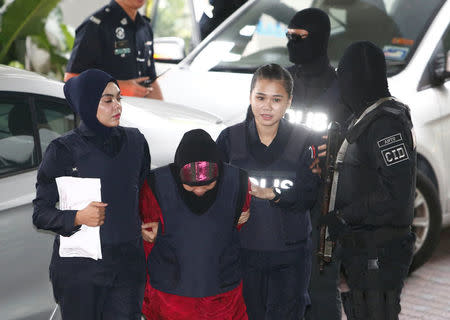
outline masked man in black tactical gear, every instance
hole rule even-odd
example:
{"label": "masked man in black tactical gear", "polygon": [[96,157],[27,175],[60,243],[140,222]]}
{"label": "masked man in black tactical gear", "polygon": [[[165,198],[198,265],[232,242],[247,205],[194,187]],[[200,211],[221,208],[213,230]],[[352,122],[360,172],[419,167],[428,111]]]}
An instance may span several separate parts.
{"label": "masked man in black tactical gear", "polygon": [[337,169],[334,176],[336,203],[330,203],[332,211],[320,219],[321,224],[327,224],[331,239],[337,239],[342,247],[342,263],[348,278],[347,281],[351,291],[342,294],[343,303],[348,319],[392,320],[397,319],[400,311],[400,294],[412,259],[415,237],[411,230],[415,191],[416,157],[415,140],[409,107],[395,100],[389,93],[386,76],[386,66],[383,52],[371,42],[355,42],[347,48],[339,64],[338,71],[338,84],[343,101],[353,112],[353,119],[347,131],[346,138],[339,151],[336,162]]}
{"label": "masked man in black tactical gear", "polygon": [[327,52],[328,43],[330,32],[330,21],[328,15],[322,10],[315,8],[308,8],[296,13],[290,21],[286,35],[288,39],[287,47],[289,54],[289,59],[294,65],[288,68],[294,80],[294,86],[292,106],[294,110],[302,111],[303,116],[301,122],[305,122],[307,113],[312,112],[316,113],[321,112],[326,114],[329,121],[336,121],[343,124],[351,114],[340,101],[339,92],[336,80],[336,73],[334,68],[330,64]]}
{"label": "masked man in black tactical gear", "polygon": [[[340,102],[339,90],[336,79],[335,69],[330,65],[327,50],[330,31],[330,20],[327,14],[318,8],[308,8],[296,13],[289,23],[287,32],[289,59],[295,64],[287,69],[293,77],[294,83],[292,110],[290,116],[303,123],[308,121],[308,115],[322,113],[329,119],[324,120],[324,130],[329,121],[337,121],[343,126],[345,122],[350,116],[350,111]],[[311,306],[307,309],[306,320],[314,319],[341,320],[341,305],[340,294],[338,289],[340,264],[338,257],[334,256],[331,263],[326,266],[322,273],[319,272],[318,260],[316,255],[319,242],[319,227],[318,220],[321,214],[321,196],[316,205],[311,211],[313,248],[313,255],[310,288]]]}

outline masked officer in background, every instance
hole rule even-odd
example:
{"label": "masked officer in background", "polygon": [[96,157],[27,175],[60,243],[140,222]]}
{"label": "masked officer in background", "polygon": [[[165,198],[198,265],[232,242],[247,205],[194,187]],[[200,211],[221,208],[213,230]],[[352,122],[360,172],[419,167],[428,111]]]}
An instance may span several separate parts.
{"label": "masked officer in background", "polygon": [[328,15],[322,10],[315,8],[309,8],[298,12],[294,15],[289,23],[286,35],[288,39],[287,47],[289,54],[289,60],[295,64],[287,69],[292,75],[294,82],[292,109],[302,111],[304,123],[307,112],[321,112],[327,115],[328,121],[336,121],[343,125],[350,115],[350,111],[341,103],[336,78],[336,73],[334,68],[330,65],[327,50],[330,31],[330,21]]}
{"label": "masked officer in background", "polygon": [[74,46],[66,69],[65,81],[90,68],[95,68],[105,71],[117,79],[122,95],[153,98],[162,100],[162,95],[156,76],[153,55],[153,32],[148,18],[139,14],[138,9],[145,5],[145,0],[112,0],[109,4],[100,9],[87,19],[77,28]]}
{"label": "masked officer in background", "polygon": [[[305,122],[306,115],[311,112],[316,113],[320,112],[328,117],[324,121],[324,126],[329,121],[337,121],[343,126],[345,122],[350,116],[350,110],[343,105],[340,99],[335,70],[330,64],[327,53],[327,49],[330,32],[330,21],[328,15],[320,9],[314,8],[308,8],[296,13],[289,23],[287,31],[289,58],[294,65],[288,68],[294,80],[293,98],[292,105],[293,112],[301,112],[303,118],[301,122]],[[333,256],[332,262],[326,265],[322,273],[319,270],[317,255],[320,234],[318,220],[321,215],[321,197],[311,212],[313,250],[312,267],[310,289],[311,304],[306,313],[306,319],[315,319],[340,320],[342,316],[340,293],[338,289],[340,268],[340,262],[337,255]],[[298,118],[295,114],[290,116]]]}
{"label": "masked officer in background", "polygon": [[415,141],[409,108],[396,100],[389,93],[386,76],[386,65],[383,52],[371,42],[355,42],[347,48],[339,64],[338,71],[338,83],[343,100],[353,112],[353,119],[337,157],[337,168],[333,183],[338,185],[334,210],[321,219],[321,223],[328,225],[331,239],[338,239],[342,247],[342,263],[348,277],[347,281],[351,291],[342,295],[345,310],[349,320],[357,319],[390,320],[397,319],[400,311],[400,295],[412,259],[415,237],[411,230],[415,192],[416,158]]}

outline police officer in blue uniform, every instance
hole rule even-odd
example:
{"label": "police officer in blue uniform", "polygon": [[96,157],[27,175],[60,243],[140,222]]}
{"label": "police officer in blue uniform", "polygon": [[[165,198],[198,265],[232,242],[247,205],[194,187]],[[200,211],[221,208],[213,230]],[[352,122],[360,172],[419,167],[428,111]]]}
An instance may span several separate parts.
{"label": "police officer in blue uniform", "polygon": [[[330,31],[330,21],[328,15],[320,9],[314,8],[308,8],[296,13],[289,23],[287,32],[289,59],[295,64],[288,68],[294,81],[292,108],[295,114],[290,115],[300,122],[306,122],[308,114],[323,113],[326,117],[323,122],[323,130],[329,122],[334,121],[340,123],[343,128],[351,113],[340,100],[337,78],[335,69],[330,65],[327,50]],[[306,313],[306,319],[317,319],[338,320],[342,319],[339,287],[340,262],[337,253],[340,248],[336,248],[331,263],[326,264],[323,271],[319,272],[317,253],[319,242],[319,225],[318,220],[321,215],[321,190],[318,203],[311,211],[313,248],[312,269],[310,287],[311,304]]]}
{"label": "police officer in blue uniform", "polygon": [[[143,248],[141,232],[141,222],[138,211],[139,189],[149,171],[150,161],[148,148],[145,138],[137,129],[118,126],[121,112],[120,93],[116,80],[101,70],[90,69],[71,79],[64,85],[64,93],[71,107],[80,115],[82,122],[80,126],[63,136],[53,140],[47,149],[37,175],[36,196],[34,202],[33,223],[39,229],[49,230],[56,233],[50,268],[50,274],[55,300],[59,305],[63,319],[140,319],[141,310],[146,279],[145,256]],[[55,178],[64,176],[73,176],[83,178],[101,178],[101,202],[92,202],[82,210],[60,210],[55,207],[59,197]],[[96,260],[85,257],[60,257],[59,252],[60,236],[70,236],[79,230],[81,225],[100,226],[100,234],[102,259]]]}
{"label": "police officer in blue uniform", "polygon": [[77,28],[75,41],[72,53],[66,69],[65,81],[90,68],[95,68],[105,71],[117,79],[123,95],[146,97],[158,99],[163,99],[156,77],[153,55],[153,32],[148,18],[139,14],[138,9],[143,6],[145,0],[112,0],[109,4],[100,9],[87,19]]}
{"label": "police officer in blue uniform", "polygon": [[308,289],[311,267],[311,225],[309,211],[316,201],[319,178],[309,170],[315,154],[310,147],[311,131],[302,125],[294,125],[282,118],[290,104],[292,99],[292,78],[287,70],[273,63],[258,68],[253,77],[251,87],[250,108],[252,117],[243,122],[222,131],[217,141],[227,162],[247,170],[252,184],[251,217],[240,233],[244,274],[243,281],[243,291],[249,317],[253,320],[266,319],[302,319],[307,305],[310,303]]}
{"label": "police officer in blue uniform", "polygon": [[400,311],[400,295],[412,259],[415,237],[411,230],[414,209],[416,166],[415,138],[409,108],[396,100],[389,93],[386,76],[386,65],[383,51],[370,42],[355,42],[347,48],[339,64],[338,71],[338,82],[343,101],[353,112],[353,119],[337,156],[336,170],[333,181],[337,188],[335,205],[332,212],[321,218],[321,223],[328,225],[330,237],[339,241],[342,247],[342,261],[350,291],[343,299],[347,319],[396,320]]}

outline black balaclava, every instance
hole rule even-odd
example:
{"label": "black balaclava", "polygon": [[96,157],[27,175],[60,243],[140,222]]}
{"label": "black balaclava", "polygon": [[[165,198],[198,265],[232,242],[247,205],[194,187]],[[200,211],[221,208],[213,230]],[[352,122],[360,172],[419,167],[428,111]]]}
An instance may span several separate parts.
{"label": "black balaclava", "polygon": [[361,115],[366,108],[381,98],[390,96],[386,74],[386,64],[383,51],[374,44],[368,41],[360,41],[352,44],[347,48],[339,63],[337,73],[340,92],[343,101],[352,111],[357,116]]}
{"label": "black balaclava", "polygon": [[79,75],[68,80],[64,86],[64,92],[66,99],[74,112],[79,114],[84,124],[93,132],[97,135],[105,137],[110,136],[112,129],[101,124],[97,118],[97,110],[103,91],[109,82],[113,82],[117,84],[117,81],[109,74],[97,69],[90,69],[83,72]]}
{"label": "black balaclava", "polygon": [[303,29],[309,32],[308,36],[304,39],[298,40],[289,40],[287,46],[289,53],[289,60],[296,65],[301,65],[327,56],[328,41],[330,33],[330,21],[328,15],[322,10],[315,8],[309,8],[298,12],[294,16],[291,20],[288,26],[289,29]]}
{"label": "black balaclava", "polygon": [[206,161],[216,163],[219,165],[219,175],[218,179],[220,179],[222,169],[221,154],[215,142],[207,132],[201,129],[195,129],[185,133],[176,151],[174,160],[175,170],[174,175],[175,179],[178,183],[181,196],[183,200],[194,213],[198,214],[202,214],[208,210],[215,201],[216,199],[218,188],[218,182],[214,188],[213,188],[200,197],[184,189],[180,177],[180,170],[187,164],[200,161]]}

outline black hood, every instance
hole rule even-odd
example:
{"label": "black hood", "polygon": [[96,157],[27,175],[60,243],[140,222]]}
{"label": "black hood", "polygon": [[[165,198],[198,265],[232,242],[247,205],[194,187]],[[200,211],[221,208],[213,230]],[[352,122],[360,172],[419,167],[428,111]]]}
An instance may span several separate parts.
{"label": "black hood", "polygon": [[218,187],[217,185],[200,197],[184,189],[180,177],[180,169],[185,165],[192,162],[203,161],[214,162],[219,165],[219,175],[218,179],[220,179],[222,168],[221,155],[216,143],[207,132],[201,129],[195,129],[185,133],[182,138],[175,154],[174,163],[172,172],[177,183],[181,196],[183,200],[193,212],[200,215],[207,211],[209,209],[216,199]]}
{"label": "black hood", "polygon": [[185,133],[182,138],[175,154],[174,162],[179,171],[186,164],[199,161],[204,161],[220,163],[221,155],[216,143],[207,132],[201,129],[195,129]]}
{"label": "black hood", "polygon": [[111,134],[112,129],[105,126],[100,123],[97,118],[97,110],[103,92],[109,82],[113,82],[117,84],[117,81],[109,74],[97,69],[90,69],[83,72],[79,75],[68,80],[64,86],[64,94],[72,110],[80,115],[81,119],[88,128],[97,135],[108,136]]}
{"label": "black hood", "polygon": [[288,26],[289,29],[302,29],[307,30],[309,34],[305,39],[297,40],[289,40],[287,46],[289,53],[289,58],[292,63],[299,65],[308,63],[320,57],[327,56],[328,41],[330,33],[330,21],[328,15],[322,10],[315,8],[309,8],[304,10],[297,12],[291,20]]}
{"label": "black hood", "polygon": [[381,98],[390,96],[387,82],[386,71],[386,64],[383,51],[374,44],[368,41],[360,41],[352,44],[347,48],[339,63],[337,74],[340,93],[343,101],[352,111],[357,117],[369,106]]}

